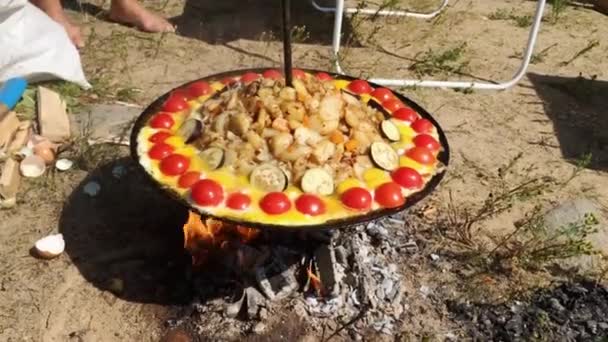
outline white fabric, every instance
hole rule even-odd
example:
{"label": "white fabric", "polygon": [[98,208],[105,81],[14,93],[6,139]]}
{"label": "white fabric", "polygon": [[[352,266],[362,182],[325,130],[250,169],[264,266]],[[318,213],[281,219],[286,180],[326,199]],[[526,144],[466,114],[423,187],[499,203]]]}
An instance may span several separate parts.
{"label": "white fabric", "polygon": [[26,0],[0,0],[0,83],[14,77],[25,77],[30,83],[58,79],[63,79],[77,84],[85,88],[91,88],[84,75],[78,51],[72,43],[62,26],[54,21],[39,9],[31,4]]}

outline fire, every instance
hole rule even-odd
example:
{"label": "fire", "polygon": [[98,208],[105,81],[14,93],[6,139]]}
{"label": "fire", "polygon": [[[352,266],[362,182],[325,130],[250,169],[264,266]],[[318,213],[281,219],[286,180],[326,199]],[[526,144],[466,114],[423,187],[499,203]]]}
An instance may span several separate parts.
{"label": "fire", "polygon": [[228,248],[231,243],[250,243],[255,240],[260,233],[260,230],[248,227],[225,224],[220,221],[212,219],[207,219],[203,222],[200,215],[191,211],[190,210],[187,222],[183,225],[184,241],[184,247],[192,256],[192,263],[196,266],[203,264],[212,252],[219,250]]}
{"label": "fire", "polygon": [[307,270],[308,278],[309,276],[311,286],[319,296],[322,294],[322,284],[320,279],[312,270],[312,261],[308,266]]}

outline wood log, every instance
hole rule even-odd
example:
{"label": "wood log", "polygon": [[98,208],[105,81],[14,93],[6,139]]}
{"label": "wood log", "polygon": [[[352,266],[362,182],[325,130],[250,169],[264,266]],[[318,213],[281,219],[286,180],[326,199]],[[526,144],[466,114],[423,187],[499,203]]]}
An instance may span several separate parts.
{"label": "wood log", "polygon": [[67,107],[65,101],[61,98],[59,94],[45,87],[39,86],[38,89],[38,99],[37,103],[38,115],[38,119],[40,127],[40,134],[53,142],[62,142],[66,140],[70,137],[70,123],[67,111]]}

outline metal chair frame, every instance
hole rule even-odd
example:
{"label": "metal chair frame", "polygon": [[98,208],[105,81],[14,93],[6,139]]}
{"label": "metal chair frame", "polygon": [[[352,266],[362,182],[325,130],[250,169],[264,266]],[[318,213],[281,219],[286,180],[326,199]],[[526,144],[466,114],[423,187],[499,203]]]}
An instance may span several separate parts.
{"label": "metal chair frame", "polygon": [[[397,79],[373,78],[369,81],[385,86],[402,87],[410,86],[423,87],[458,88],[478,89],[491,90],[503,90],[511,87],[518,83],[525,74],[529,66],[534,48],[537,39],[544,10],[546,4],[546,0],[538,0],[536,10],[520,67],[510,80],[501,82],[451,81]],[[344,74],[338,56],[341,45],[342,25],[344,14],[360,13],[370,15],[397,16],[412,17],[426,19],[435,18],[447,5],[449,0],[442,0],[440,5],[436,10],[429,13],[421,13],[398,10],[382,10],[370,8],[345,8],[344,0],[336,0],[336,5],[334,8],[328,7],[323,7],[317,4],[315,0],[311,0],[312,5],[318,10],[324,12],[334,12],[334,24],[332,44],[332,50],[335,57],[335,68],[338,73]]]}

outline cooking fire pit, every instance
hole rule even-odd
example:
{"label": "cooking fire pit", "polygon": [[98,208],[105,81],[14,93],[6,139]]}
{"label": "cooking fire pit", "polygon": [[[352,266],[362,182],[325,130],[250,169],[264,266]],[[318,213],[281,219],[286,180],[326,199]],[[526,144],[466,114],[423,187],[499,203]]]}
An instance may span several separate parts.
{"label": "cooking fire pit", "polygon": [[[192,307],[208,320],[211,316],[202,314],[213,309],[214,297],[220,297],[221,312],[228,317],[246,316],[250,319],[264,319],[270,309],[266,302],[288,298],[296,289],[308,294],[305,310],[296,305],[291,309],[320,317],[335,316],[338,312],[349,317],[363,317],[355,311],[364,312],[382,302],[393,306],[388,315],[372,315],[375,329],[390,334],[391,327],[402,311],[399,268],[389,260],[413,246],[408,242],[375,256],[369,249],[387,242],[389,235],[403,236],[403,212],[433,191],[444,176],[449,160],[449,147],[444,132],[431,114],[403,95],[353,77],[309,69],[292,69],[289,33],[289,0],[283,0],[285,65],[283,72],[275,69],[251,69],[231,71],[201,78],[178,87],[161,96],[144,110],[135,123],[130,140],[131,155],[151,181],[166,194],[190,209],[188,221],[183,226],[184,246],[191,256],[196,297]],[[230,327],[235,324],[221,320],[207,323],[216,332],[221,324]],[[350,233],[340,234],[339,228],[348,228]],[[169,323],[174,326],[184,323],[178,320]]]}

